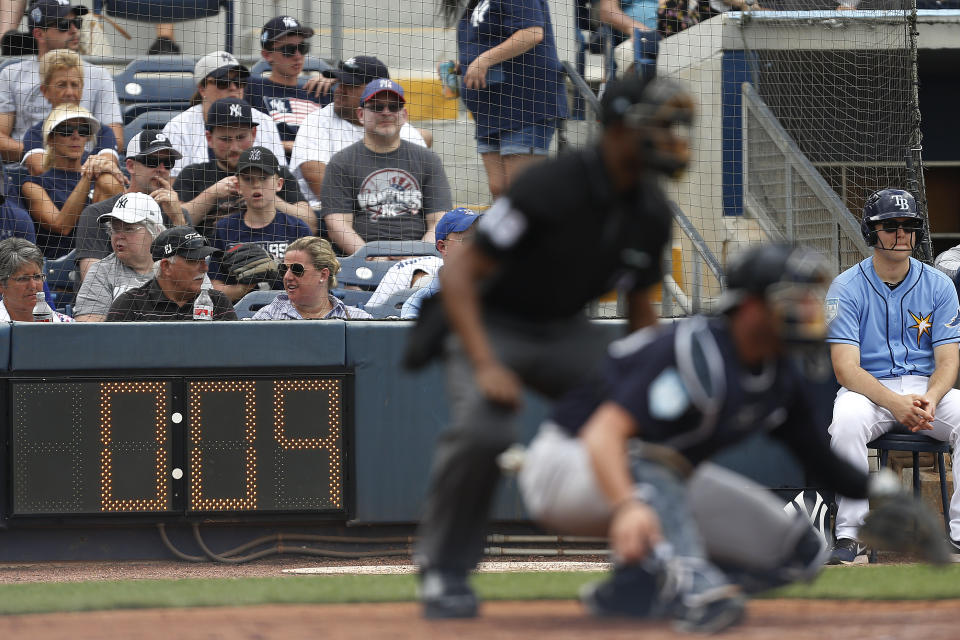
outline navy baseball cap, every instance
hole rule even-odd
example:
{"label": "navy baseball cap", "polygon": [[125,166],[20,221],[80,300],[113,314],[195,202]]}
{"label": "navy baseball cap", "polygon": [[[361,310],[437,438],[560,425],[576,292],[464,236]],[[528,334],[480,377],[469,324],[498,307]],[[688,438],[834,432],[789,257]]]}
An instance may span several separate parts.
{"label": "navy baseball cap", "polygon": [[242,152],[237,162],[236,169],[237,174],[247,169],[254,168],[258,169],[269,175],[277,175],[280,171],[279,163],[276,157],[269,149],[258,146],[254,146]]}
{"label": "navy baseball cap", "polygon": [[260,37],[261,46],[265,46],[269,43],[281,37],[288,35],[299,35],[305,38],[311,38],[314,34],[314,29],[304,26],[294,18],[290,16],[278,16],[267,22],[262,29]]}
{"label": "navy baseball cap", "polygon": [[403,104],[405,103],[404,92],[402,86],[395,82],[387,78],[381,78],[372,81],[365,86],[360,101],[362,106],[367,100],[380,93],[387,92],[391,93],[397,96]]}
{"label": "navy baseball cap", "polygon": [[338,63],[337,69],[324,70],[321,74],[326,77],[335,78],[344,84],[358,86],[366,85],[373,80],[381,78],[390,78],[389,71],[385,64],[376,57],[368,56],[356,56]]}
{"label": "navy baseball cap", "polygon": [[156,261],[176,255],[192,260],[202,259],[218,251],[208,243],[207,239],[190,226],[176,226],[161,232],[153,241],[151,245],[152,256]]}
{"label": "navy baseball cap", "polygon": [[480,217],[476,212],[468,208],[462,207],[458,207],[444,214],[438,222],[435,229],[435,240],[445,240],[450,233],[461,232],[470,228]]}
{"label": "navy baseball cap", "polygon": [[236,127],[255,126],[251,107],[245,100],[234,98],[222,98],[211,105],[207,114],[205,125],[207,130],[211,130],[217,126],[229,126]]}
{"label": "navy baseball cap", "polygon": [[34,27],[45,28],[60,19],[68,17],[71,12],[78,16],[86,15],[89,11],[88,8],[80,5],[70,5],[69,0],[39,0],[31,4],[27,12],[29,25],[32,29]]}

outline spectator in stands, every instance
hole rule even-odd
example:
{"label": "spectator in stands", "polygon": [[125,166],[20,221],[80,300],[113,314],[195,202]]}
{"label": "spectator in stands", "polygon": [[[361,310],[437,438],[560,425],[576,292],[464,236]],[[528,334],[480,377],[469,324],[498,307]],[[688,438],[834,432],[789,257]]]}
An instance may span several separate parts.
{"label": "spectator in stands", "polygon": [[[62,104],[79,104],[83,90],[83,72],[81,58],[75,53],[66,49],[58,49],[49,52],[40,58],[39,69],[41,80],[41,92],[53,109]],[[23,139],[24,154],[22,161],[32,175],[38,175],[43,172],[45,152],[42,132],[43,122],[38,122],[27,130]],[[115,137],[110,127],[100,127],[95,138],[87,144],[83,159],[92,153],[110,158],[115,164],[119,163]],[[118,167],[115,176],[123,180]]]}
{"label": "spectator in stands", "polygon": [[[212,104],[207,114],[206,138],[215,159],[187,166],[178,177],[174,185],[195,226],[209,237],[213,236],[216,221],[243,209],[243,201],[239,193],[236,172],[237,163],[242,153],[253,146],[257,130],[251,107],[244,101],[234,98],[224,98]],[[295,179],[286,167],[281,165],[280,176],[283,180],[280,197],[276,202],[277,209],[306,223],[312,234],[319,228],[319,221],[297,186]]]}
{"label": "spectator in stands", "polygon": [[253,107],[270,115],[276,124],[285,150],[289,156],[292,151],[298,129],[308,115],[331,101],[321,78],[309,78],[302,88],[297,85],[311,44],[306,40],[314,36],[313,29],[301,25],[296,19],[289,16],[279,16],[268,21],[261,31],[261,55],[270,65],[269,77],[252,77],[248,80],[244,97]]}
{"label": "spectator in stands", "polygon": [[4,0],[0,5],[0,34],[5,35],[9,32],[14,32],[18,29],[24,14],[26,4],[26,0]]}
{"label": "spectator in stands", "polygon": [[[191,101],[192,106],[166,124],[163,131],[182,155],[170,174],[175,178],[188,165],[208,162],[210,155],[205,130],[207,116],[211,106],[217,101],[224,98],[242,99],[250,71],[232,55],[222,51],[215,51],[204,56],[195,64],[194,73],[198,88]],[[253,143],[269,148],[286,165],[284,150],[276,125],[269,115],[253,109],[252,116],[254,122]]]}
{"label": "spectator in stands", "polygon": [[[463,208],[458,208],[446,213],[437,224],[436,233],[436,246],[442,257],[443,262],[457,255],[467,244],[472,242],[475,235],[474,223],[479,219],[479,215],[469,209]],[[440,288],[440,278],[435,276],[427,284],[411,294],[401,307],[400,319],[414,319],[418,317],[424,300],[438,293]]]}
{"label": "spectator in stands", "polygon": [[[165,135],[156,130],[144,130],[132,137],[128,145],[125,165],[130,178],[125,194],[137,193],[148,194],[160,207],[165,225],[175,226],[189,223],[189,218],[170,182],[170,169],[180,155]],[[111,253],[111,243],[108,231],[100,222],[101,218],[111,211],[122,195],[121,194],[89,206],[84,209],[77,224],[76,239],[76,257],[82,281],[91,266]]]}
{"label": "spectator in stands", "polygon": [[138,193],[121,194],[110,212],[102,215],[98,221],[108,229],[113,253],[92,265],[77,294],[74,310],[76,320],[82,322],[97,322],[104,321],[112,303],[121,294],[130,289],[141,286],[153,278],[154,263],[151,251],[151,243],[156,236],[165,229],[159,205],[148,194]]}
{"label": "spectator in stands", "polygon": [[46,147],[44,166],[45,171],[41,175],[27,177],[21,189],[30,214],[36,223],[38,244],[48,259],[60,257],[73,249],[75,228],[81,213],[87,204],[107,199],[123,191],[123,184],[116,176],[117,167],[113,160],[102,155],[91,156],[83,160],[85,146],[96,134],[100,126],[97,120],[85,109],[79,105],[64,104],[55,108],[43,123],[43,136]]}
{"label": "spectator in stands", "polygon": [[[337,70],[324,72],[335,84],[332,103],[309,115],[300,126],[291,157],[290,166],[300,181],[300,188],[314,208],[320,208],[319,196],[321,192],[326,166],[334,154],[363,139],[363,128],[358,115],[361,96],[366,85],[373,80],[390,77],[387,67],[378,58],[367,56],[356,56],[340,62]],[[409,142],[429,148],[432,138],[427,132],[420,130],[405,122],[401,128],[401,137]]]}
{"label": "spectator in stands", "polygon": [[[0,293],[3,297],[0,301],[0,322],[8,322],[12,321],[33,322],[32,311],[36,303],[36,294],[44,289],[45,275],[43,271],[44,257],[38,246],[22,238],[11,237],[0,241]],[[53,322],[73,322],[72,318],[54,310]]]}
{"label": "spectator in stands", "polygon": [[19,185],[14,186],[7,173],[0,168],[0,240],[10,237],[19,237],[27,240],[34,244],[36,243],[36,235],[33,221],[28,212],[16,202],[19,191]]}
{"label": "spectator in stands", "polygon": [[[241,245],[257,244],[277,263],[282,262],[289,243],[298,238],[311,235],[310,230],[301,220],[277,210],[278,193],[282,188],[284,180],[280,175],[280,167],[277,159],[268,149],[261,147],[252,147],[242,153],[237,163],[236,174],[240,194],[245,206],[245,211],[235,213],[217,222],[213,246],[221,251],[224,261],[213,260],[210,266],[211,278],[214,288],[224,292],[234,303],[260,283],[272,286],[276,281],[277,269],[247,274],[239,279],[226,267],[231,250]],[[243,264],[236,264],[234,268],[248,271]]]}
{"label": "spectator in stands", "polygon": [[[193,320],[193,304],[204,285],[208,269],[207,258],[216,251],[204,237],[188,226],[179,226],[162,231],[151,243],[151,255],[157,262],[155,276],[144,285],[124,292],[114,300],[107,315],[107,322],[130,321],[168,321]],[[214,305],[213,320],[236,320],[237,316],[230,302],[224,294],[215,290],[209,290]]]}
{"label": "spectator in stands", "polygon": [[[615,60],[621,73],[631,68],[635,61],[636,37],[652,38],[654,43],[660,39],[657,33],[658,21],[658,5],[686,4],[687,0],[597,0],[591,7],[596,18],[613,28],[613,43]],[[596,33],[593,38],[599,38]]]}
{"label": "spectator in stands", "polygon": [[[78,50],[80,17],[88,11],[85,7],[62,4],[56,0],[39,0],[30,6],[28,13],[29,27],[37,43],[38,56],[0,69],[0,156],[6,162],[18,162],[24,154],[22,141],[27,129],[44,119],[51,109],[41,92],[41,80],[39,72],[39,59],[54,49]],[[80,105],[92,112],[99,122],[105,124],[113,130],[119,149],[123,146],[122,118],[113,80],[108,71],[95,65],[83,63],[84,79]]]}
{"label": "spectator in stands", "polygon": [[147,55],[173,55],[181,53],[181,49],[175,40],[174,27],[174,23],[160,23],[156,25],[156,39],[151,45],[148,50]]}
{"label": "spectator in stands", "polygon": [[285,292],[280,294],[268,305],[262,308],[253,316],[253,320],[290,320],[338,318],[343,319],[366,319],[372,316],[358,308],[346,305],[329,292],[337,286],[336,275],[341,268],[329,241],[313,236],[298,239],[288,246],[280,271]]}
{"label": "spectator in stands", "polygon": [[477,146],[486,170],[490,191],[494,198],[499,197],[525,166],[547,155],[558,118],[565,118],[567,111],[565,86],[555,44],[548,4],[545,0],[492,0],[481,2],[461,0],[442,0],[442,10],[450,23],[459,16],[457,31],[458,62],[463,76],[461,97],[475,120]]}
{"label": "spectator in stands", "polygon": [[[892,430],[903,428],[952,444],[955,459],[960,438],[960,391],[953,388],[960,366],[958,297],[952,282],[943,273],[910,257],[927,230],[912,194],[900,189],[885,189],[872,194],[866,201],[861,228],[866,243],[873,248],[873,255],[835,277],[825,302],[831,360],[840,388],[834,403],[833,420],[829,429],[832,450],[864,472],[869,471],[867,443]],[[857,536],[869,508],[867,500],[839,499],[835,527],[835,544],[828,564],[850,564],[865,550]],[[950,526],[949,536],[956,552],[960,552],[960,466],[953,465],[954,494],[949,508]]]}
{"label": "spectator in stands", "polygon": [[364,128],[364,138],[334,155],[326,169],[322,193],[322,214],[331,241],[349,256],[370,240],[421,240],[433,242],[435,225],[443,213],[451,208],[450,188],[440,158],[430,150],[402,139],[401,129],[407,118],[403,88],[389,79],[378,79],[369,83],[362,94],[357,116]]}

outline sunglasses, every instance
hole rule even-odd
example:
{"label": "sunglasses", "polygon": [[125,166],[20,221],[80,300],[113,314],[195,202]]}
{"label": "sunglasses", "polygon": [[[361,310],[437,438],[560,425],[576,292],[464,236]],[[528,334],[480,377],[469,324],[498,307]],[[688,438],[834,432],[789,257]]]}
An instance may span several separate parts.
{"label": "sunglasses", "polygon": [[308,42],[303,42],[299,44],[286,44],[269,50],[273,52],[278,52],[287,57],[291,57],[298,53],[305,55],[309,53],[311,46]]}
{"label": "sunglasses", "polygon": [[278,273],[281,278],[285,276],[288,270],[297,278],[301,278],[305,273],[305,265],[297,263],[290,264],[282,263],[278,265]]}
{"label": "sunglasses", "polygon": [[[232,85],[236,85],[237,87],[242,89],[245,87],[246,81],[240,79],[218,78],[212,80],[218,90],[228,90]],[[208,78],[208,84],[210,81]]]}
{"label": "sunglasses", "polygon": [[156,168],[161,165],[169,170],[173,168],[176,163],[176,161],[169,157],[162,157],[151,155],[145,157],[136,161],[148,168]]}
{"label": "sunglasses", "polygon": [[72,125],[66,124],[61,124],[55,127],[52,131],[53,134],[63,137],[69,137],[76,132],[82,137],[88,137],[92,135],[92,127],[86,123]]}
{"label": "sunglasses", "polygon": [[25,284],[32,281],[35,282],[42,282],[46,280],[46,274],[41,273],[39,274],[17,276],[8,278],[8,280],[12,281],[18,284]]}
{"label": "sunglasses", "polygon": [[78,30],[82,28],[82,18],[77,17],[72,19],[66,18],[60,18],[50,22],[43,28],[55,28],[59,31],[66,32],[70,30],[71,26],[76,27]]}
{"label": "sunglasses", "polygon": [[881,229],[886,232],[895,232],[899,229],[903,229],[907,233],[919,231],[922,227],[922,222],[919,220],[913,219],[900,221],[894,220],[885,220],[881,221]]}
{"label": "sunglasses", "polygon": [[385,110],[391,113],[397,113],[401,111],[404,105],[400,103],[365,103],[364,108],[376,113],[382,112]]}

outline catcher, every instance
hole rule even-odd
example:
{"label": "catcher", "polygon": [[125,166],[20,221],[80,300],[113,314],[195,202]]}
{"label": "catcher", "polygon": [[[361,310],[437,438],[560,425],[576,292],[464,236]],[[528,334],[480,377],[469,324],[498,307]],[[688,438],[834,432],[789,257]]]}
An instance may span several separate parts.
{"label": "catcher", "polygon": [[234,303],[258,285],[265,289],[283,289],[278,273],[278,263],[282,262],[288,244],[299,238],[312,235],[306,223],[293,216],[280,212],[277,208],[278,194],[285,180],[280,176],[280,165],[273,153],[264,147],[251,147],[243,152],[238,159],[236,171],[238,190],[244,202],[245,209],[217,221],[213,245],[224,252],[220,258],[211,262],[210,276],[214,287],[227,295]]}
{"label": "catcher", "polygon": [[768,490],[736,473],[704,461],[717,452],[759,431],[783,441],[826,485],[849,497],[882,499],[861,535],[882,545],[916,524],[919,543],[932,561],[948,559],[939,521],[901,491],[897,479],[887,469],[871,478],[832,453],[823,432],[814,425],[804,377],[788,350],[792,347],[821,347],[825,331],[822,302],[830,278],[821,256],[806,249],[765,244],[748,250],[732,261],[720,313],[714,317],[697,316],[665,327],[643,329],[611,344],[602,382],[567,395],[530,444],[520,477],[520,487],[529,510],[541,523],[570,534],[609,535],[616,566],[610,579],[584,588],[580,598],[593,615],[673,619],[683,631],[715,632],[737,623],[744,616],[745,594],[816,576],[829,552],[804,515],[790,515]]}

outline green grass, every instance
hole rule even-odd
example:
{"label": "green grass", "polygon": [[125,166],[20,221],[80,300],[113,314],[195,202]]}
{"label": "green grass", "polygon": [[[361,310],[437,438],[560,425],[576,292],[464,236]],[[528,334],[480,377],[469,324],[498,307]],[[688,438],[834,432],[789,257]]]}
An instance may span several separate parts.
{"label": "green grass", "polygon": [[[238,606],[275,603],[296,604],[409,601],[415,598],[415,577],[410,575],[364,576],[320,576],[234,579],[136,580],[60,583],[28,583],[0,585],[0,614],[10,614],[111,609],[214,606]],[[785,598],[874,599],[884,600],[960,598],[960,565],[937,569],[924,566],[887,566],[827,568],[813,584],[788,587],[763,596]],[[582,584],[601,578],[603,574],[587,573],[507,573],[476,575],[473,581],[481,597],[487,600],[573,599]]]}

